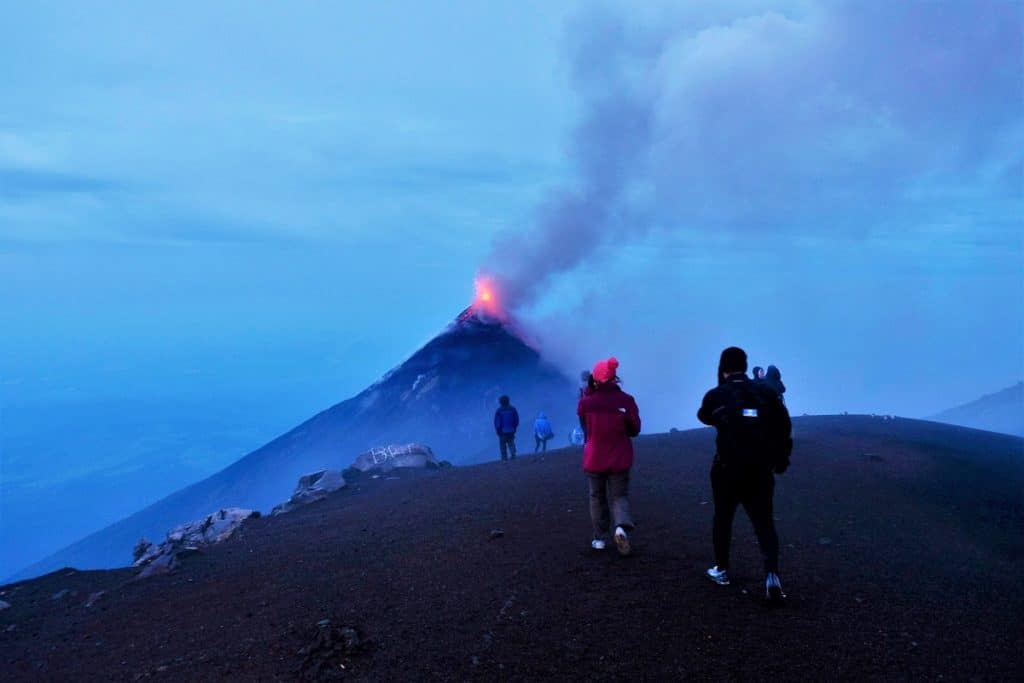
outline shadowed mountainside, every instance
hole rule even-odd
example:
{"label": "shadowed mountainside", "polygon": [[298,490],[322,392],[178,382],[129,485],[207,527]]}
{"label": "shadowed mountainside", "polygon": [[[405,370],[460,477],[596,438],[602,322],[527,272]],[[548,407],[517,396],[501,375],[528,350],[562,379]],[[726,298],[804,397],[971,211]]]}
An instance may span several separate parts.
{"label": "shadowed mountainside", "polygon": [[1019,382],[1012,386],[997,392],[989,394],[969,403],[949,409],[930,417],[931,420],[1024,437],[1024,382]]}
{"label": "shadowed mountainside", "polygon": [[167,530],[186,521],[198,519],[222,507],[243,507],[266,511],[288,498],[300,475],[324,468],[344,469],[361,453],[373,447],[394,443],[420,442],[430,445],[439,458],[461,465],[495,457],[497,446],[491,421],[500,394],[510,394],[522,417],[520,448],[532,448],[532,419],[539,410],[551,416],[559,440],[564,440],[575,419],[575,384],[550,365],[508,325],[468,309],[445,330],[381,380],[354,397],[328,409],[206,479],[181,490],[21,571],[15,578],[29,577],[67,565],[85,568],[105,568],[128,565],[132,548],[140,537],[161,538]]}

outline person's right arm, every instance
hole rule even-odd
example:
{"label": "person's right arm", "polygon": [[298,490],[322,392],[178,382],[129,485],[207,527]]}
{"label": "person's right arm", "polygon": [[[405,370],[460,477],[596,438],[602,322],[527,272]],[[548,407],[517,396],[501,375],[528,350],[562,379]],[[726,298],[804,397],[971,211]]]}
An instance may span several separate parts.
{"label": "person's right arm", "polygon": [[717,400],[716,391],[712,390],[706,393],[703,399],[702,404],[697,413],[698,420],[704,424],[711,426],[717,426],[717,420],[714,413],[721,408],[720,402]]}

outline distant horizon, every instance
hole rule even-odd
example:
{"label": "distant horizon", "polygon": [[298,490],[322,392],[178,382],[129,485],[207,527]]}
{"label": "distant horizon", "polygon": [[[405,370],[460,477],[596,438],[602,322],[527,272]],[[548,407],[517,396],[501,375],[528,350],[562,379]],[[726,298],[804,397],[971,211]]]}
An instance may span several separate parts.
{"label": "distant horizon", "polygon": [[464,3],[331,6],[305,2],[257,7],[187,2],[173,5],[11,4],[0,27],[4,86],[0,109],[0,576],[237,459],[315,413],[365,389],[440,331],[474,298],[480,280],[569,378],[611,354],[650,431],[688,427],[725,346],[742,345],[755,365],[780,367],[793,413],[934,416],[1024,379],[1024,7],[1013,2],[884,4],[811,0],[558,4],[530,0],[499,8]]}

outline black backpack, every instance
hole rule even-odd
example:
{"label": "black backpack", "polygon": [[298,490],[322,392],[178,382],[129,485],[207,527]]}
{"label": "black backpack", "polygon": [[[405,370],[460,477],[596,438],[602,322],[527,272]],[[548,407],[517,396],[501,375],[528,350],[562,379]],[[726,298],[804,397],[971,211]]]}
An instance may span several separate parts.
{"label": "black backpack", "polygon": [[777,399],[752,382],[724,382],[719,388],[722,393],[723,406],[718,415],[718,455],[722,463],[745,469],[769,470],[777,468],[784,462],[788,463],[789,453],[786,444],[791,444],[790,435],[784,432]]}

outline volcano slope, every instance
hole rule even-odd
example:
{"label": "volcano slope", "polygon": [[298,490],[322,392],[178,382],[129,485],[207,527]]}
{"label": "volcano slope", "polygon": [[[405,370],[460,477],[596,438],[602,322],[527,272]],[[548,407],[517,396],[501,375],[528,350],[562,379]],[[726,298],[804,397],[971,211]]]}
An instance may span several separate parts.
{"label": "volcano slope", "polygon": [[131,550],[140,537],[159,538],[168,529],[189,520],[202,518],[219,508],[233,506],[267,511],[289,497],[299,476],[325,468],[345,469],[360,454],[374,447],[413,442],[428,444],[439,458],[461,466],[491,458],[498,448],[492,419],[500,396],[509,393],[521,414],[520,447],[530,448],[533,418],[539,410],[547,412],[562,444],[577,421],[575,413],[576,386],[521,336],[515,324],[488,317],[471,307],[399,366],[359,394],[320,413],[206,479],[178,491],[132,515],[65,548],[17,574],[15,578],[30,578],[66,565],[93,568],[117,567],[130,561]]}
{"label": "volcano slope", "polygon": [[[185,560],[174,574],[133,582],[131,571],[61,572],[0,589],[11,606],[0,612],[0,658],[5,680],[279,680],[347,678],[352,680],[701,679],[1012,680],[1019,676],[1022,607],[1024,443],[1018,438],[925,422],[864,417],[820,417],[795,419],[796,446],[791,471],[778,479],[776,512],[782,544],[782,577],[789,599],[781,610],[763,605],[759,556],[746,517],[737,515],[731,587],[714,586],[700,575],[709,563],[711,507],[708,473],[714,435],[709,429],[638,438],[632,497],[638,525],[632,558],[591,550],[585,485],[576,450],[554,451],[506,465],[497,463],[369,480],[285,516],[249,520],[231,540]],[[323,635],[344,626],[355,628],[364,645],[347,650]]]}

